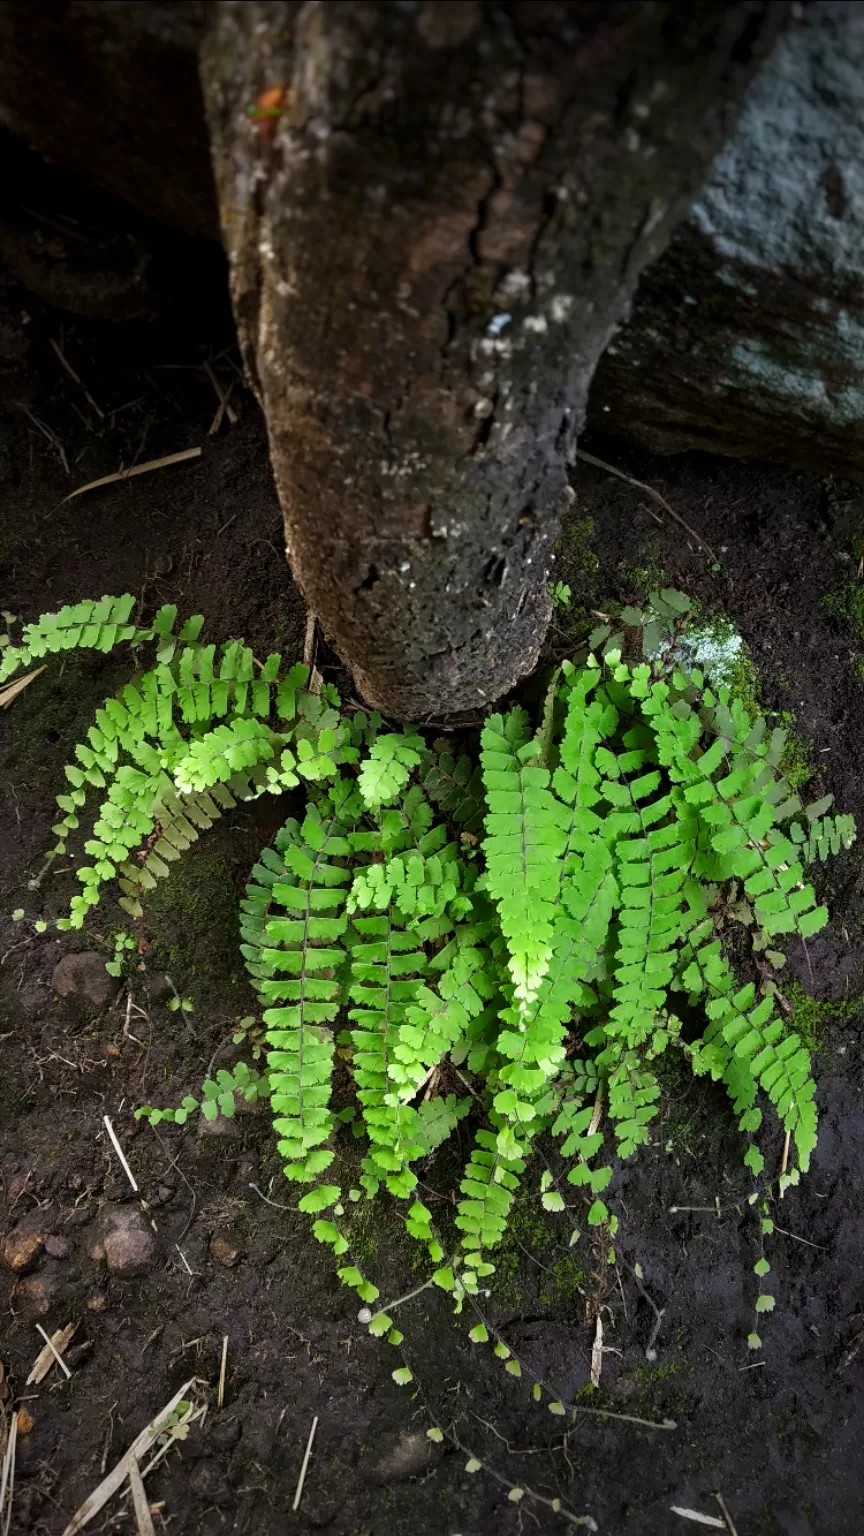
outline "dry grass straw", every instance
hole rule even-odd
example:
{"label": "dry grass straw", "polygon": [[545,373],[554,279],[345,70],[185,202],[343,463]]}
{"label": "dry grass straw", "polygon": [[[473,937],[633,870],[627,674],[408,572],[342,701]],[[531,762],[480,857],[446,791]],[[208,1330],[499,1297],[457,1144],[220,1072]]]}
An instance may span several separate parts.
{"label": "dry grass straw", "polygon": [[16,1412],[12,1412],[7,1419],[7,1438],[0,1471],[0,1528],[3,1536],[9,1536],[11,1521],[14,1489],[15,1465],[18,1420]]}
{"label": "dry grass straw", "polygon": [[202,448],[198,446],[180,452],[168,455],[133,466],[127,470],[122,470],[99,478],[77,488],[64,498],[60,506],[94,489],[116,483],[178,463],[201,457]]}
{"label": "dry grass straw", "polygon": [[[128,1479],[130,1466],[134,1461],[142,1479],[159,1461],[173,1442],[177,1428],[200,1416],[204,1409],[196,1410],[190,1406],[177,1422],[172,1419],[176,1409],[195,1382],[194,1376],[181,1386],[172,1398],[136,1438],[121,1459],[80,1507],[63,1532],[63,1536],[76,1536],[99,1512]],[[141,1474],[140,1461],[162,1434],[169,1438]]]}
{"label": "dry grass straw", "polygon": [[115,1151],[130,1185],[134,1193],[139,1194],[139,1188],[124,1154],[109,1117],[105,1114],[103,1121]]}
{"label": "dry grass straw", "polygon": [[69,1380],[72,1373],[62,1356],[77,1329],[77,1323],[71,1323],[64,1328],[56,1331],[49,1337],[41,1324],[36,1323],[37,1330],[45,1341],[45,1345],[40,1352],[27,1378],[25,1385],[39,1384],[48,1374],[56,1362]]}
{"label": "dry grass straw", "polygon": [[155,1531],[147,1497],[138,1463],[134,1459],[129,1463],[128,1476],[132,1497],[133,1505],[139,1536],[155,1536]]}
{"label": "dry grass straw", "polygon": [[229,1338],[226,1334],[223,1338],[220,1370],[217,1399],[217,1408],[222,1409],[224,1403],[224,1399],[227,1365],[227,1358]]}
{"label": "dry grass straw", "polygon": [[317,1414],[313,1419],[299,1476],[292,1508],[294,1512],[298,1510],[301,1500],[308,1466],[318,1422]]}
{"label": "dry grass straw", "polygon": [[8,708],[17,696],[37,677],[46,669],[44,665],[33,670],[1,688],[0,689],[0,708]]}

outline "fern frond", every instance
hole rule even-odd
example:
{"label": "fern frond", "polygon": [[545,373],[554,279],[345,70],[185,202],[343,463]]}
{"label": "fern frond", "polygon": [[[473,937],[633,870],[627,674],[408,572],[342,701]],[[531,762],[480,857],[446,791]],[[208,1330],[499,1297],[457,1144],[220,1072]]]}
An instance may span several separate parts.
{"label": "fern frond", "polygon": [[[738,744],[719,737],[704,751],[697,750],[702,725],[687,705],[680,705],[681,715],[677,720],[668,706],[668,689],[662,684],[648,684],[647,669],[638,669],[643,712],[652,722],[664,750],[664,760],[673,777],[682,785],[685,802],[693,808],[708,836],[693,860],[693,872],[709,882],[739,878],[753,904],[756,917],[766,935],[796,932],[804,939],[819,931],[827,920],[827,909],[817,906],[813,887],[806,884],[793,841],[781,831],[780,823],[801,806],[799,801],[789,802],[769,760],[770,746],[759,752],[763,737],[752,743],[749,755],[735,751]],[[731,750],[734,759],[730,769],[726,753]]]}
{"label": "fern frond", "polygon": [[24,627],[21,644],[7,646],[0,654],[0,683],[4,682],[18,670],[29,665],[35,659],[73,649],[93,649],[105,653],[121,642],[149,638],[150,631],[140,631],[128,622],[136,600],[130,593],[119,597],[106,596],[97,601],[88,600],[63,607],[56,613],[43,614],[37,621]]}
{"label": "fern frond", "polygon": [[456,949],[447,967],[438,978],[435,988],[425,983],[420,984],[405,1009],[404,1022],[396,1027],[389,1064],[389,1076],[401,1101],[409,1100],[420,1089],[427,1076],[470,1031],[472,1021],[480,1017],[497,991],[497,975],[488,951],[467,945]]}
{"label": "fern frond", "polygon": [[832,816],[818,817],[806,826],[799,822],[793,822],[790,828],[790,837],[806,865],[825,861],[829,858],[849,849],[858,836],[854,817],[845,813]]}
{"label": "fern frond", "polygon": [[602,844],[602,820],[610,808],[602,796],[602,778],[596,764],[596,753],[601,744],[612,736],[618,723],[618,713],[606,697],[590,698],[600,678],[596,671],[575,675],[572,666],[566,662],[563,669],[565,681],[568,685],[567,704],[559,753],[559,762],[552,779],[555,795],[567,809],[563,817],[564,845],[558,868],[559,886],[555,898],[556,912],[561,912],[561,893],[583,856]]}
{"label": "fern frond", "polygon": [[724,1041],[769,1098],[784,1128],[794,1136],[799,1167],[806,1172],[816,1140],[815,1084],[810,1074],[810,1056],[797,1033],[789,1029],[775,1013],[773,999],[767,996],[757,1003],[753,983],[740,988],[716,939],[698,949],[684,979],[693,994],[707,994],[706,1013],[718,1025]]}
{"label": "fern frond", "polygon": [[407,784],[411,773],[420,764],[423,743],[419,735],[408,733],[387,733],[377,736],[371,747],[369,755],[360,768],[359,777],[360,792],[368,808],[374,810],[392,804]]}
{"label": "fern frond", "polygon": [[630,1048],[613,1051],[614,1065],[607,1069],[608,1113],[616,1139],[616,1148],[620,1158],[627,1158],[648,1139],[647,1126],[657,1113],[657,1102],[660,1096],[660,1086],[653,1071],[646,1067],[639,1052]]}
{"label": "fern frond", "polygon": [[490,1142],[480,1132],[463,1182],[455,1220],[461,1231],[466,1263],[479,1274],[478,1266],[489,1262],[483,1255],[500,1241],[532,1141],[547,1122],[556,1102],[549,1088],[564,1065],[566,1026],[575,1007],[588,1008],[595,999],[586,982],[603,951],[617,887],[603,847],[595,846],[564,890],[565,915],[559,915],[549,968],[530,1007],[505,1008],[500,1015],[505,1028],[499,1032],[496,1045],[501,1061],[497,1074],[500,1086],[493,1099],[491,1121],[498,1128],[494,1141],[496,1157],[489,1161]]}
{"label": "fern frond", "polygon": [[274,848],[254,871],[242,908],[243,952],[255,986],[267,1006],[264,1016],[274,1124],[289,1178],[308,1182],[332,1162],[333,1151],[323,1146],[333,1131],[330,1090],[335,1038],[325,1026],[337,1017],[342,997],[342,973],[346,959],[343,940],[347,924],[344,906],[351,875],[346,862],[351,852],[346,822],[340,819],[331,801],[321,809],[310,807],[302,827],[287,822]]}
{"label": "fern frond", "polygon": [[[557,1112],[551,1128],[554,1135],[562,1139],[561,1153],[572,1162],[566,1177],[572,1186],[589,1189],[596,1199],[607,1186],[612,1176],[612,1168],[607,1165],[592,1167],[591,1163],[603,1145],[603,1132],[597,1128],[600,1122],[605,1080],[599,1073],[595,1061],[588,1057],[570,1062],[556,1084]],[[604,1205],[602,1215],[606,1214]]]}
{"label": "fern frond", "polygon": [[504,1235],[514,1200],[525,1168],[528,1149],[509,1128],[505,1146],[494,1112],[489,1116],[493,1130],[479,1129],[460,1187],[460,1196],[455,1221],[462,1233],[461,1245],[466,1266],[478,1277],[491,1275],[495,1268],[484,1255],[499,1244]]}
{"label": "fern frond", "polygon": [[[721,741],[729,758],[739,757],[772,769],[774,778],[781,791],[779,798],[786,804],[789,814],[800,808],[799,796],[781,767],[789,733],[778,727],[770,729],[761,714],[753,717],[741,701],[732,697],[727,685],[714,690],[705,688],[693,702],[698,703],[700,720],[708,733]],[[701,673],[696,677],[701,684]]]}
{"label": "fern frond", "polygon": [[[339,1185],[318,1182],[335,1157],[335,1123],[356,1115],[353,1103],[334,1115],[331,1099],[336,1020],[346,1009],[348,1027],[339,1037],[368,1140],[360,1181],[370,1197],[382,1187],[410,1203],[403,1220],[437,1267],[430,1279],[461,1303],[489,1275],[528,1161],[545,1130],[560,1139],[569,1182],[588,1203],[587,1222],[613,1234],[617,1220],[602,1201],[612,1170],[602,1153],[610,1128],[622,1158],[644,1141],[660,1095],[654,1062],[670,1045],[725,1086],[748,1144],[744,1163],[758,1176],[764,1160],[756,1141],[765,1096],[796,1145],[797,1167],[781,1177],[781,1187],[807,1165],[817,1136],[813,1079],[803,1042],[751,984],[739,987],[718,938],[730,918],[755,919],[754,951],[782,932],[815,933],[827,919],[803,873],[805,865],[852,845],[853,818],[830,814],[831,796],[803,807],[781,771],[785,736],[680,663],[688,599],[668,589],[651,597],[652,616],[625,609],[619,635],[607,623],[590,638],[603,654],[553,674],[536,731],[522,709],[491,716],[483,727],[480,762],[429,749],[412,729],[384,731],[376,713],[344,716],[332,684],[310,694],[307,666],[285,669],[278,652],[259,664],[244,641],[204,644],[197,615],[180,625],[174,604],[158,610],[148,630],[131,625],[132,597],[72,605],[37,621],[0,658],[0,679],[54,651],[150,644],[155,662],[104,704],[68,766],[55,832],[61,852],[100,796],[67,926],[80,927],[116,874],[125,911],[140,918],[143,894],[236,801],[306,786],[309,798],[302,823],[289,818],[254,868],[241,909],[242,953],[264,1011],[267,1079],[222,1070],[205,1084],[202,1113],[232,1112],[235,1093],[269,1094],[287,1176],[314,1186],[299,1202],[339,1258],[349,1253]],[[416,1164],[445,1140],[475,1104],[485,1113],[462,1177],[455,1213],[460,1253],[450,1260],[417,1190]],[[702,1038],[683,1037],[669,997],[677,987],[704,1013]],[[623,662],[624,630],[641,627],[648,665]],[[379,1294],[352,1259],[339,1273],[365,1302]],[[538,1193],[546,1210],[562,1210],[565,1200],[548,1165]],[[455,1066],[467,1066],[470,1097],[437,1091]],[[200,1102],[188,1095],[178,1110],[146,1113],[181,1122]],[[383,1312],[372,1319],[373,1332],[392,1327]]]}
{"label": "fern frond", "polygon": [[258,719],[240,717],[218,726],[190,742],[188,750],[174,768],[174,781],[181,794],[192,794],[230,780],[235,773],[245,772],[263,762],[271,762],[277,749],[283,748],[281,755],[282,771],[280,777],[288,788],[299,782],[293,770],[294,758],[284,745],[285,740]]}
{"label": "fern frond", "polygon": [[358,871],[352,888],[349,905],[349,910],[385,910],[393,903],[403,918],[440,916],[457,902],[464,875],[464,866],[454,844],[442,845],[447,829],[438,827],[421,842],[428,851],[426,855],[417,848],[393,853],[385,864],[373,863]]}
{"label": "fern frond", "polygon": [[[590,1043],[606,1044],[597,1061],[612,1074],[625,1062],[621,1052],[646,1045],[655,1028],[658,1011],[663,1008],[674,971],[677,947],[689,921],[685,893],[695,854],[694,816],[676,808],[668,788],[664,794],[661,775],[655,768],[645,772],[645,751],[635,746],[610,763],[608,754],[602,759],[605,766],[613,768],[613,775],[603,783],[603,795],[616,808],[606,820],[605,833],[612,841],[619,890],[619,942],[615,956],[615,980],[612,1009],[604,1029],[586,1037]],[[646,1139],[644,1105],[639,1117],[642,1129],[637,1132],[635,1119],[625,1121],[624,1142],[629,1145],[632,1137]],[[619,665],[615,676],[623,682],[627,670]]]}
{"label": "fern frond", "polygon": [[487,872],[486,889],[496,902],[502,931],[508,944],[508,963],[518,1004],[527,1007],[536,994],[551,960],[555,903],[561,884],[560,865],[566,849],[565,812],[559,800],[551,793],[549,770],[537,764],[538,742],[528,737],[527,720],[522,710],[512,710],[506,718],[495,714],[486,721],[481,738],[481,760],[488,805],[483,846]]}
{"label": "fern frond", "polygon": [[400,1027],[406,1023],[408,1006],[415,1001],[427,964],[423,943],[423,924],[414,924],[407,932],[398,913],[392,907],[376,916],[353,917],[348,994],[354,1005],[348,1012],[354,1026],[349,1033],[353,1049],[352,1068],[370,1145],[364,1161],[363,1183],[369,1194],[374,1194],[382,1181],[393,1194],[406,1197],[416,1185],[416,1177],[409,1165],[423,1154],[423,1142],[417,1133],[417,1112],[401,1100],[393,1084],[394,1051]]}
{"label": "fern frond", "polygon": [[462,755],[457,759],[445,751],[432,760],[423,781],[425,792],[443,814],[459,825],[467,833],[474,834],[481,830],[486,809],[482,772],[468,755]]}

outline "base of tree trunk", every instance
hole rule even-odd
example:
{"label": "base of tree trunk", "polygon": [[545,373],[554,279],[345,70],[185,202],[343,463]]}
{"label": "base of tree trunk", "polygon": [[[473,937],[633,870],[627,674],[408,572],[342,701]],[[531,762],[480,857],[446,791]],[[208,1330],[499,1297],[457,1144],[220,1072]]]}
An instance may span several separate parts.
{"label": "base of tree trunk", "polygon": [[418,720],[483,707],[509,690],[534,665],[547,623],[554,544],[568,496],[567,458],[582,423],[592,372],[646,265],[662,250],[729,129],[734,106],[785,16],[785,6],[760,0],[655,0],[481,3],[468,0],[396,5],[377,0],[306,4],[231,0],[212,9],[202,74],[241,345],[264,406],[293,573],[366,700],[390,715]]}

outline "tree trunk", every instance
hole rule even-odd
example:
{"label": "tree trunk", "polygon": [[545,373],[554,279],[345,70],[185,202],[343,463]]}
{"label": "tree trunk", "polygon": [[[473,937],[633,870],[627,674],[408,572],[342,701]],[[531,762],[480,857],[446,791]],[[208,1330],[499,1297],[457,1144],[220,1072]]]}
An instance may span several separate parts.
{"label": "tree trunk", "polygon": [[247,365],[265,407],[293,574],[366,699],[390,715],[419,720],[474,709],[501,696],[534,665],[548,620],[547,584],[567,485],[568,452],[582,423],[591,374],[647,263],[662,250],[731,126],[732,109],[785,18],[786,5],[757,0],[525,0],[480,4],[478,0],[314,0],[292,3],[228,0],[213,7],[201,66],[223,228],[231,260],[234,303]]}

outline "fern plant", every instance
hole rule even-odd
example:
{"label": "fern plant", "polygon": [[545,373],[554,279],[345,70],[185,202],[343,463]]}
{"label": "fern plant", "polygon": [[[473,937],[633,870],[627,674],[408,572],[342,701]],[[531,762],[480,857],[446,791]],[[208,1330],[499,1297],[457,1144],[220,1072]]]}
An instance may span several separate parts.
{"label": "fern plant", "polygon": [[[241,951],[263,1010],[265,1071],[223,1072],[204,1085],[204,1115],[233,1111],[235,1094],[269,1099],[285,1175],[300,1185],[316,1238],[333,1247],[342,1280],[359,1294],[371,1331],[402,1339],[387,1312],[369,1310],[379,1292],[351,1255],[344,1203],[389,1194],[430,1264],[430,1281],[476,1310],[539,1147],[536,1196],[548,1211],[564,1210],[568,1184],[589,1225],[614,1237],[617,1221],[605,1198],[614,1164],[648,1142],[660,1097],[657,1060],[670,1050],[725,1087],[736,1115],[764,1231],[771,1229],[766,1201],[807,1169],[818,1134],[811,1060],[764,974],[782,963],[782,938],[813,936],[827,921],[804,867],[848,847],[856,833],[850,816],[830,816],[830,796],[804,808],[783,774],[784,737],[679,658],[688,600],[669,590],[654,595],[647,611],[623,610],[620,634],[605,625],[591,636],[587,653],[555,671],[537,723],[520,706],[488,717],[481,732],[479,763],[411,730],[385,730],[377,714],[341,712],[335,688],[310,692],[308,672],[273,655],[260,665],[242,642],[206,646],[198,617],[177,629],[176,609],[162,608],[148,628],[131,625],[132,598],[106,599],[45,616],[2,654],[0,681],[43,654],[77,646],[155,648],[154,663],[103,705],[67,773],[56,853],[79,831],[92,789],[101,793],[67,924],[79,927],[115,876],[128,914],[140,919],[144,894],[194,840],[239,799],[307,786],[304,819],[288,818],[251,873],[241,913]],[[433,1150],[470,1118],[473,1140],[454,1196],[452,1228],[441,1231],[421,1193],[420,1174]],[[748,940],[760,958],[761,992],[730,965],[730,927],[746,907]],[[765,1114],[784,1132],[789,1149],[776,1176],[766,1174]],[[339,1139],[348,1122],[366,1143],[357,1175]],[[334,1088],[337,1058],[347,1060],[351,1087],[342,1108]],[[177,1111],[143,1109],[148,1117],[183,1119],[199,1105],[190,1094]],[[697,1038],[682,1028],[682,1004],[703,1017]],[[499,1338],[495,1348],[515,1375],[519,1365]],[[490,1337],[482,1315],[469,1337]],[[757,1311],[774,1304],[763,1287]]]}

